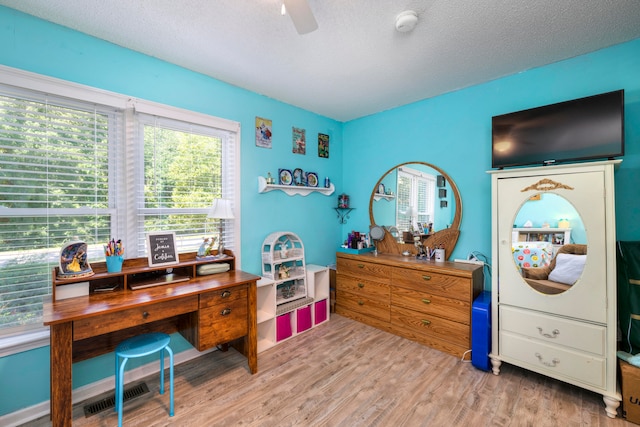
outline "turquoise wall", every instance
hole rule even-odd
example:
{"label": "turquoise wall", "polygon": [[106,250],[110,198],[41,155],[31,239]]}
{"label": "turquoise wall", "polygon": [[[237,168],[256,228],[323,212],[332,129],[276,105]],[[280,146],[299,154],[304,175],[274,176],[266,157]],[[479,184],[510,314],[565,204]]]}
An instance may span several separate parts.
{"label": "turquoise wall", "polygon": [[[463,208],[461,235],[452,258],[459,258],[474,250],[491,255],[490,177],[484,172],[490,168],[490,118],[494,115],[622,88],[626,91],[626,127],[627,153],[616,175],[617,232],[620,240],[640,240],[638,183],[640,179],[640,59],[640,39],[572,59],[503,78],[345,123],[338,122],[85,35],[0,6],[0,64],[241,122],[242,129],[241,152],[242,270],[260,274],[260,245],[266,235],[277,230],[291,230],[303,239],[308,263],[329,264],[335,261],[335,248],[351,230],[366,231],[369,225],[368,207],[370,194],[379,177],[394,165],[409,161],[425,161],[439,166],[453,178],[461,193]],[[0,416],[47,400],[49,387],[48,351],[46,347],[0,359]],[[281,192],[257,194],[257,177],[270,171],[274,175],[282,167],[316,171],[321,180],[328,175],[336,186],[336,193],[329,197],[316,193],[305,197],[290,197]],[[112,375],[111,356],[107,355],[74,365],[74,388]],[[256,148],[253,130],[255,116],[273,119],[273,150]],[[336,196],[343,192],[350,194],[353,211],[347,224],[340,226],[335,216]],[[307,155],[291,154],[291,126],[307,129]],[[331,136],[329,159],[318,158],[314,145],[315,136],[320,132]],[[177,345],[181,351],[189,345],[178,339]]]}

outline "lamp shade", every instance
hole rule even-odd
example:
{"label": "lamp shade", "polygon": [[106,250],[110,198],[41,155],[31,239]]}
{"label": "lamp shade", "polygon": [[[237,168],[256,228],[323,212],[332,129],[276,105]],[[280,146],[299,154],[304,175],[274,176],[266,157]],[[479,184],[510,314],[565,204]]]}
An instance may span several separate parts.
{"label": "lamp shade", "polygon": [[225,199],[214,199],[211,209],[207,216],[208,218],[221,219],[233,219],[234,217],[233,211],[231,205],[231,200]]}

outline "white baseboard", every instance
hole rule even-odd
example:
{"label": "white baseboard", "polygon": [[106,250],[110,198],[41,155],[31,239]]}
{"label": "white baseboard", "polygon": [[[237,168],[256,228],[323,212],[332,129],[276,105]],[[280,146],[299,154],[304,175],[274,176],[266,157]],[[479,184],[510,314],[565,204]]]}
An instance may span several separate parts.
{"label": "white baseboard", "polygon": [[[44,416],[48,416],[50,411],[50,401],[48,400],[38,404],[1,416],[0,417],[0,426],[15,427]],[[111,390],[115,388],[115,381],[114,376],[111,376],[73,390],[72,399],[73,404],[81,402]],[[156,361],[125,372],[125,382],[133,382],[158,372],[158,365]],[[176,365],[191,360],[215,350],[215,348],[207,351],[200,352],[195,349],[189,349],[179,353],[174,356],[174,365]],[[165,362],[165,370],[169,365]]]}

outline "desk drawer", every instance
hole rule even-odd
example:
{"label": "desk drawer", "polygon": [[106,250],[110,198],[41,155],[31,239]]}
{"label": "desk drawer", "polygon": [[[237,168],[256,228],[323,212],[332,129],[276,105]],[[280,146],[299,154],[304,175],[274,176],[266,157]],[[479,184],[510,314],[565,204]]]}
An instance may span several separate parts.
{"label": "desk drawer", "polygon": [[472,297],[472,288],[470,279],[426,271],[414,270],[408,269],[394,268],[392,282],[395,285],[414,290],[451,298],[459,299],[471,303]]}
{"label": "desk drawer", "polygon": [[247,286],[239,286],[236,287],[205,293],[200,296],[200,309],[204,309],[209,307],[213,307],[230,303],[231,301],[242,300],[246,302],[248,293]]}
{"label": "desk drawer", "polygon": [[197,347],[199,352],[244,336],[248,334],[248,309],[247,288],[240,289],[235,288],[230,290],[231,295],[225,296],[218,292],[213,292],[201,295],[200,308],[198,319],[198,328],[199,334]]}
{"label": "desk drawer", "polygon": [[159,320],[186,313],[198,311],[198,296],[194,295],[189,297],[163,302],[102,314],[98,316],[77,320],[73,322],[73,339],[76,341],[120,330],[153,322]]}

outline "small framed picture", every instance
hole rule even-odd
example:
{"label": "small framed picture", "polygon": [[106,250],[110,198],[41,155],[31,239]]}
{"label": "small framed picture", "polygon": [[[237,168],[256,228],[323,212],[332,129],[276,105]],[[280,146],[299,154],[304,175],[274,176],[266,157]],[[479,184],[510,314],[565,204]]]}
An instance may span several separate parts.
{"label": "small framed picture", "polygon": [[179,261],[177,249],[175,232],[154,232],[147,234],[147,240],[148,258],[149,266],[157,266],[177,264]]}
{"label": "small framed picture", "polygon": [[440,188],[439,191],[439,197],[441,198],[445,198],[447,196],[447,192],[446,189],[442,188]]}
{"label": "small framed picture", "polygon": [[448,206],[448,202],[445,200],[441,200],[440,203],[440,207],[442,208],[446,208]]}

